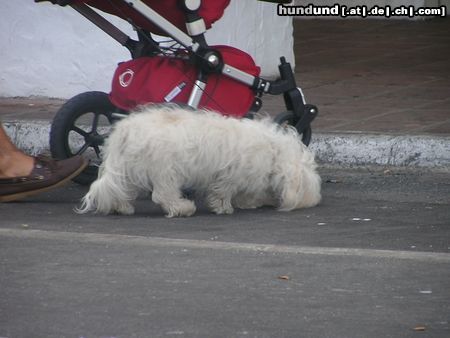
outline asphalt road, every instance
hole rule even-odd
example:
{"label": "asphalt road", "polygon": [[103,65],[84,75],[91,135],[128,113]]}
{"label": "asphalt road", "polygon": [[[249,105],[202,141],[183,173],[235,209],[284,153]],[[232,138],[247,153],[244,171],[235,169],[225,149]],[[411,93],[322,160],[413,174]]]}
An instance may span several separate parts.
{"label": "asphalt road", "polygon": [[323,178],[323,201],[318,207],[286,213],[267,208],[249,211],[236,211],[232,216],[215,216],[201,206],[194,218],[166,219],[158,208],[143,197],[137,204],[136,214],[132,216],[77,215],[72,211],[87,188],[72,185],[20,202],[0,204],[0,337],[14,338],[109,337],[351,337],[450,337],[450,174],[425,172],[323,169],[321,173]]}

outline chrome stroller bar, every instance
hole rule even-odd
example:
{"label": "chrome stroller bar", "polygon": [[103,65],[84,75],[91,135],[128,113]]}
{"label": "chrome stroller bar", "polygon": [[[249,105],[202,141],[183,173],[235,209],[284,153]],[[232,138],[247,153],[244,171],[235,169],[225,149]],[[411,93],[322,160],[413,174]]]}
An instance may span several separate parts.
{"label": "chrome stroller bar", "polygon": [[132,7],[137,11],[144,16],[154,24],[167,33],[176,41],[186,48],[195,52],[199,49],[200,45],[194,41],[190,36],[186,34],[173,24],[151,8],[145,4],[140,0],[127,0],[128,5]]}
{"label": "chrome stroller bar", "polygon": [[192,91],[188,100],[187,105],[188,105],[193,108],[198,108],[201,99],[203,95],[203,93],[206,88],[207,83],[199,79],[195,81]]}

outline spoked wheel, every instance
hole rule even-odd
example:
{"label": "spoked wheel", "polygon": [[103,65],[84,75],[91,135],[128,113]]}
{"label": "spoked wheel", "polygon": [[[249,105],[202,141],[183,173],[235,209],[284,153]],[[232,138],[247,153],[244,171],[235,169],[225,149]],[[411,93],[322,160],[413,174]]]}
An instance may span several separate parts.
{"label": "spoked wheel", "polygon": [[75,155],[81,155],[89,160],[89,164],[83,172],[73,180],[80,184],[89,185],[97,178],[98,168],[101,163],[101,148],[110,131],[111,125],[114,121],[112,114],[117,109],[110,101],[106,93],[93,91],[82,93],[68,100],[60,109],[57,113],[51,125],[50,138],[50,149],[53,157],[57,159],[62,159],[69,158]]}
{"label": "spoked wheel", "polygon": [[[295,126],[297,122],[293,112],[291,111],[286,111],[281,113],[274,118],[274,122],[282,126],[285,125],[291,125],[295,127]],[[307,146],[308,146],[311,140],[312,133],[312,129],[309,125],[303,132],[300,136],[303,143]]]}

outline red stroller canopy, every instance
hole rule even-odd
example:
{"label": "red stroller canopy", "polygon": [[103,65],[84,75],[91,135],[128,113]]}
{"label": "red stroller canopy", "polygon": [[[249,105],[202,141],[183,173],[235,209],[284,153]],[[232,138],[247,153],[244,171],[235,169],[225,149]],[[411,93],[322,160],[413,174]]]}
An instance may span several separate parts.
{"label": "red stroller canopy", "polygon": [[[75,0],[73,4],[86,4],[119,17],[125,20],[130,20],[139,27],[149,32],[161,35],[168,35],[154,25],[145,17],[122,1],[112,0]],[[143,0],[143,2],[180,29],[186,33],[185,18],[185,14],[179,6],[177,0]],[[209,29],[213,23],[222,17],[225,9],[229,4],[231,0],[203,0],[199,12],[200,16],[204,19],[207,29]]]}

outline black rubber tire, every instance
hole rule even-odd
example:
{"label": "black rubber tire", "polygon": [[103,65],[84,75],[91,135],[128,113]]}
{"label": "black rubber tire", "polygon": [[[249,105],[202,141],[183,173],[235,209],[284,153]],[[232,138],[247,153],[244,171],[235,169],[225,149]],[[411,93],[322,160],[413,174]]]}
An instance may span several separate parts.
{"label": "black rubber tire", "polygon": [[[101,150],[102,140],[107,137],[107,133],[101,132],[100,134],[98,130],[100,118],[106,122],[101,128],[108,129],[114,121],[112,113],[118,109],[111,103],[107,94],[103,92],[93,91],[79,94],[68,100],[59,110],[56,114],[51,126],[50,135],[50,148],[52,156],[57,159],[64,159],[69,158],[77,154],[84,156],[89,160],[89,164],[81,174],[72,180],[83,185],[89,185],[97,178],[98,172],[98,167],[101,162]],[[90,126],[79,122],[87,119],[90,114],[93,118]],[[78,139],[78,143],[85,142],[81,147],[75,146],[73,139]],[[92,155],[91,158],[87,156]],[[95,162],[92,158],[94,156]]]}
{"label": "black rubber tire", "polygon": [[[292,111],[286,111],[279,114],[274,118],[274,122],[280,125],[287,124],[295,127],[296,121],[294,114]],[[309,145],[311,140],[312,134],[312,130],[310,126],[309,127],[305,129],[303,133],[300,135],[301,137],[302,142],[307,146]]]}

